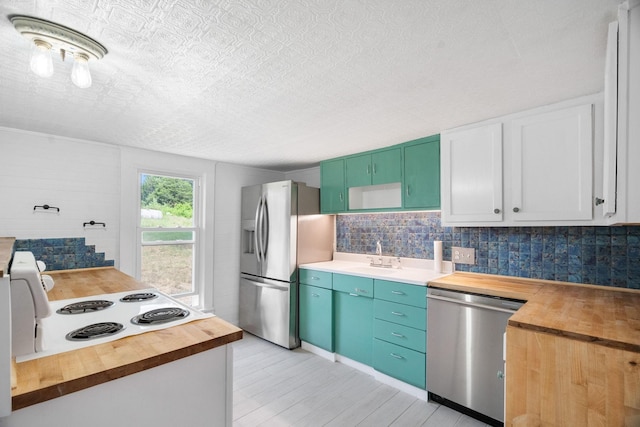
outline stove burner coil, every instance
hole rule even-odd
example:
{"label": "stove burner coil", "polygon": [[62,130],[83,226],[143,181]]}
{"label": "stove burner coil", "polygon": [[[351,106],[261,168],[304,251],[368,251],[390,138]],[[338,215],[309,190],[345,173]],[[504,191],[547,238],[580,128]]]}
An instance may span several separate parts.
{"label": "stove burner coil", "polygon": [[83,313],[99,311],[107,308],[112,306],[114,302],[106,300],[88,300],[69,304],[55,311],[60,314],[79,314]]}
{"label": "stove burner coil", "polygon": [[137,293],[129,294],[125,296],[120,299],[121,302],[135,302],[146,301],[154,299],[158,297],[158,295],[154,293],[148,292],[144,293]]}
{"label": "stove burner coil", "polygon": [[190,313],[189,311],[178,307],[167,307],[163,308],[155,309],[134,317],[131,320],[132,323],[138,325],[150,325],[164,323],[181,319],[187,317]]}
{"label": "stove burner coil", "polygon": [[113,335],[124,329],[124,325],[114,322],[102,322],[100,323],[92,324],[73,331],[66,335],[66,339],[72,341],[86,341],[91,339],[95,339]]}

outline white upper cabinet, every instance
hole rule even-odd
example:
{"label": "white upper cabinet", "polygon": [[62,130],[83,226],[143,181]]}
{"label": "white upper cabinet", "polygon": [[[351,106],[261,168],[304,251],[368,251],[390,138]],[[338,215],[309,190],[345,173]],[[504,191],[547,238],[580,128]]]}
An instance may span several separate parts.
{"label": "white upper cabinet", "polygon": [[603,107],[602,94],[597,94],[442,132],[441,139],[441,171],[442,223],[446,226],[546,226],[569,225],[605,225],[606,221],[602,214],[603,207],[595,205],[595,199],[602,199],[602,137]]}
{"label": "white upper cabinet", "polygon": [[472,222],[479,221],[494,222],[503,220],[502,187],[503,172],[502,161],[502,123],[497,123],[464,130],[441,133],[441,164],[442,222]]}
{"label": "white upper cabinet", "polygon": [[512,170],[511,203],[508,207],[513,214],[513,221],[591,220],[592,216],[593,160],[592,104],[588,104],[513,120],[511,124],[512,140],[510,145]]}

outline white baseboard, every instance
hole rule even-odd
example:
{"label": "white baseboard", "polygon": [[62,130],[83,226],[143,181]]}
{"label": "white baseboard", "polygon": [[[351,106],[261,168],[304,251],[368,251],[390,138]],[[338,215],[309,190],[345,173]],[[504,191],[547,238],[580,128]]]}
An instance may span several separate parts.
{"label": "white baseboard", "polygon": [[302,349],[319,356],[330,361],[335,362],[336,360],[336,354],[323,349],[307,342],[301,340],[301,347]]}
{"label": "white baseboard", "polygon": [[427,390],[421,389],[377,371],[372,367],[361,363],[346,357],[323,349],[307,342],[301,340],[301,349],[321,357],[330,361],[344,364],[372,376],[378,381],[384,384],[388,385],[424,401],[428,401],[428,394]]}

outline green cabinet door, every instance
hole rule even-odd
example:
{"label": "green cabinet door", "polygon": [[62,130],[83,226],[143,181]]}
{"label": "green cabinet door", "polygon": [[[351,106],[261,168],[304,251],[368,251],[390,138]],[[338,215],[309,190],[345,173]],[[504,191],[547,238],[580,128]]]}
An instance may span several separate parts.
{"label": "green cabinet door", "polygon": [[423,142],[408,145],[404,147],[404,200],[403,205],[405,209],[417,208],[440,209],[440,145],[439,134],[434,137],[430,137],[419,140]]}
{"label": "green cabinet door", "polygon": [[373,327],[373,299],[368,297],[360,296],[344,292],[333,291],[334,315],[334,344],[335,352],[348,358],[359,362],[372,367]]}
{"label": "green cabinet door", "polygon": [[299,298],[299,317],[300,339],[328,351],[333,352],[333,310],[332,291],[328,289],[305,285],[300,285]]}
{"label": "green cabinet door", "polygon": [[388,150],[376,151],[370,154],[366,154],[350,157],[345,160],[346,180],[346,188],[385,184],[402,181],[402,155],[400,147]]}
{"label": "green cabinet door", "polygon": [[375,152],[371,155],[372,184],[375,185],[393,183],[402,181],[402,156],[400,147],[393,149]]}
{"label": "green cabinet door", "polygon": [[354,187],[368,186],[371,185],[371,155],[369,154],[351,157],[350,157],[345,160],[345,166],[346,184],[347,188]]}
{"label": "green cabinet door", "polygon": [[339,159],[321,162],[321,213],[335,213],[345,211],[346,206],[344,160]]}

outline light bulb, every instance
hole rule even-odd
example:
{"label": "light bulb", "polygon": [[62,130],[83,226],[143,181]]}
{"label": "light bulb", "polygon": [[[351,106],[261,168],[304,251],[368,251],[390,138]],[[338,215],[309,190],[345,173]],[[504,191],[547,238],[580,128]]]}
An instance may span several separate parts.
{"label": "light bulb", "polygon": [[74,64],[72,69],[71,78],[73,82],[77,87],[82,88],[87,88],[91,86],[92,82],[88,64],[89,56],[83,53],[76,53],[74,56]]}
{"label": "light bulb", "polygon": [[51,54],[51,44],[38,39],[34,39],[34,43],[32,49],[32,53],[30,63],[30,69],[37,75],[41,77],[50,77],[53,73],[53,64]]}

